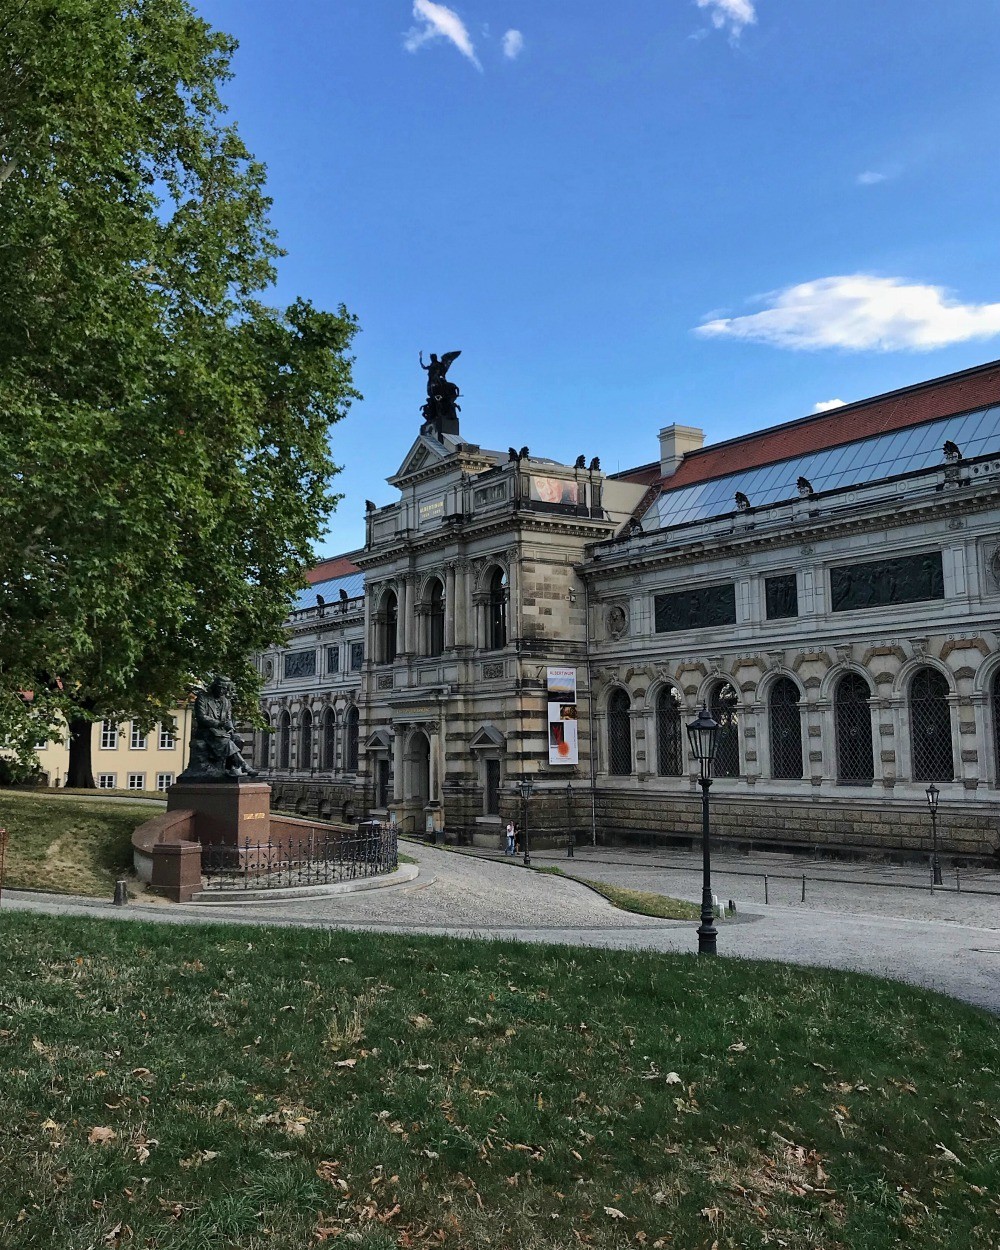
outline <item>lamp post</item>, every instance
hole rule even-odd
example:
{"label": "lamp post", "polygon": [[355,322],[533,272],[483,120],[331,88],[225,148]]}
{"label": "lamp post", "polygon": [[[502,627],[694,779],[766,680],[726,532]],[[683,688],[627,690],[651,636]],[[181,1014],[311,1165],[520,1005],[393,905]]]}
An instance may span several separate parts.
{"label": "lamp post", "polygon": [[708,710],[704,704],[696,719],[686,726],[691,756],[699,762],[699,783],[702,789],[703,841],[703,882],[701,920],[698,930],[698,954],[716,955],[717,932],[714,922],[714,911],[712,903],[709,816],[709,790],[712,783],[712,772],[719,744],[720,727]]}
{"label": "lamp post", "polygon": [[523,864],[528,868],[531,864],[529,848],[527,813],[528,802],[533,791],[533,782],[530,777],[524,776],[519,784],[519,789],[522,799],[523,822],[522,823],[524,842]]}
{"label": "lamp post", "polygon": [[943,884],[938,853],[937,828],[937,813],[940,794],[938,787],[932,782],[926,789],[926,796],[932,824],[932,853],[931,857],[932,877],[932,887]]}
{"label": "lamp post", "polygon": [[572,783],[567,781],[566,794],[567,834],[568,834],[567,845],[567,858],[574,858],[575,842],[572,824]]}

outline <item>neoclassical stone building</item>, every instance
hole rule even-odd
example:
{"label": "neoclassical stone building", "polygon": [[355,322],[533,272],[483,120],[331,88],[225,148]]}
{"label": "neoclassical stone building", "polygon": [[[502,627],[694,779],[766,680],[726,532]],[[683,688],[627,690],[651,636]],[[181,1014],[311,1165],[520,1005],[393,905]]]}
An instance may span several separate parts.
{"label": "neoclassical stone building", "polygon": [[486,451],[453,433],[420,433],[390,481],[399,498],[368,513],[365,548],[317,568],[291,619],[287,649],[264,656],[264,709],[274,730],[260,756],[283,801],[323,814],[390,813],[408,829],[496,839],[502,819],[522,811],[514,784],[530,776],[529,824],[534,831],[604,838],[643,833],[688,838],[700,828],[700,801],[683,727],[705,701],[724,727],[713,793],[713,825],[720,835],[741,841],[920,851],[929,844],[926,786],[939,786],[941,843],[952,852],[989,855],[1000,843],[1000,363],[993,363],[707,447],[700,430],[675,424],[661,431],[658,460],[623,473],[604,475],[595,459],[570,466],[522,453]]}

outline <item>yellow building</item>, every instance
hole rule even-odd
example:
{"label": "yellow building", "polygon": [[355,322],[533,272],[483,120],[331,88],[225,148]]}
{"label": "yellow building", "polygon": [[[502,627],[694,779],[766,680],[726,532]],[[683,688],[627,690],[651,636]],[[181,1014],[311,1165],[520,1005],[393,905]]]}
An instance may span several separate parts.
{"label": "yellow building", "polygon": [[[95,783],[101,789],[165,791],[183,770],[188,758],[191,708],[177,708],[174,713],[175,729],[159,723],[145,734],[136,723],[128,721],[120,724],[110,721],[95,722],[92,729],[92,765]],[[68,732],[64,737],[37,744],[36,753],[37,761],[50,786],[61,787],[66,784],[69,761]]]}

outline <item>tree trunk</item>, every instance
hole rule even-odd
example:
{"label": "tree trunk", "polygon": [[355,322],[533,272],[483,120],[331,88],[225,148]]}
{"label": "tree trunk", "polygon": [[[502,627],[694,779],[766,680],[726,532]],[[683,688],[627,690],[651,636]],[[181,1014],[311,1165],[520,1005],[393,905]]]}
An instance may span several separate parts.
{"label": "tree trunk", "polygon": [[66,783],[68,787],[90,789],[96,788],[92,767],[92,748],[93,722],[87,719],[77,718],[69,720],[70,733],[68,778]]}

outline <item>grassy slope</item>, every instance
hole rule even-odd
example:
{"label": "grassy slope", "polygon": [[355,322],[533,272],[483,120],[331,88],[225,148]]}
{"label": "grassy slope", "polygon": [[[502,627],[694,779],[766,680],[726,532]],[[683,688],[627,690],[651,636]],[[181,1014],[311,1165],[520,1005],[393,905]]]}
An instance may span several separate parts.
{"label": "grassy slope", "polygon": [[35,798],[28,794],[0,790],[0,827],[6,827],[9,835],[5,884],[9,887],[110,897],[116,878],[132,870],[130,837],[136,826],[158,814],[159,809],[151,806],[128,806],[123,803],[84,802],[50,798]]}
{"label": "grassy slope", "polygon": [[296,1250],[323,1242],[364,1247],[639,1247],[732,1250],[767,1245],[813,1250],[941,1247],[983,1250],[1000,1242],[1000,1128],[996,1116],[998,1021],[957,1003],[884,981],[736,961],[346,933],[219,926],[188,928],[45,918],[0,912],[0,1072],[0,1245],[68,1250],[101,1245]]}

